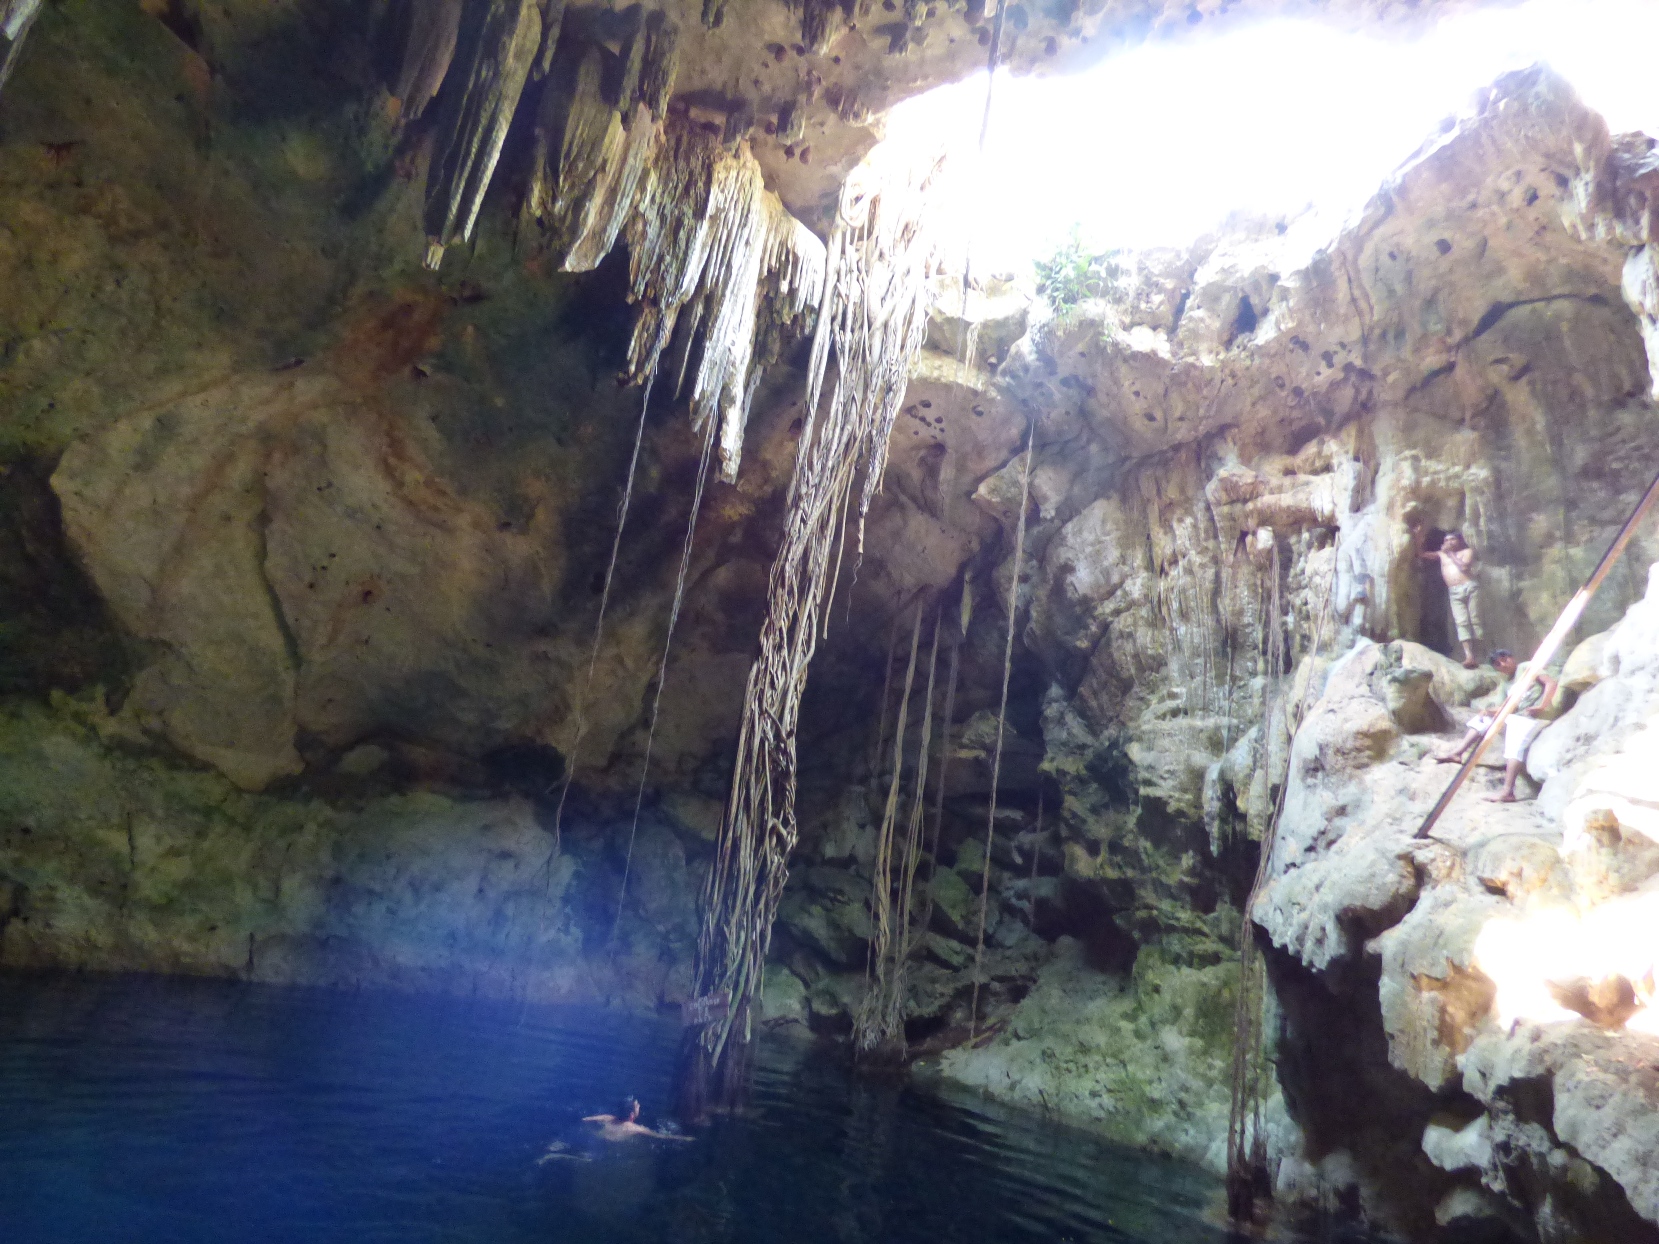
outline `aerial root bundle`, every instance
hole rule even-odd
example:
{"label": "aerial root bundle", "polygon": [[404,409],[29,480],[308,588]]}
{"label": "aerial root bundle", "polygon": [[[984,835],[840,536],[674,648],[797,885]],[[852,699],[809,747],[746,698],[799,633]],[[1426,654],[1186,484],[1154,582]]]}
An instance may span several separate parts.
{"label": "aerial root bundle", "polygon": [[[734,1083],[729,1068],[747,1044],[774,921],[797,836],[795,740],[802,692],[818,636],[839,534],[856,503],[860,546],[864,517],[882,476],[889,437],[906,389],[911,362],[925,339],[930,245],[923,226],[925,191],[939,165],[879,168],[867,162],[848,177],[831,234],[808,382],[807,409],[786,509],[784,533],[772,567],[759,653],[746,686],[732,786],[705,892],[696,966],[694,1011],[708,1019],[690,1030],[682,1079],[682,1113],[696,1117]],[[827,401],[821,401],[832,352],[836,366]]]}
{"label": "aerial root bundle", "polygon": [[933,733],[935,677],[939,652],[941,618],[934,620],[910,805],[901,847],[897,832],[903,772],[905,725],[914,677],[924,610],[918,603],[893,755],[893,769],[876,848],[876,870],[871,893],[872,934],[867,963],[868,986],[855,1018],[855,1048],[862,1054],[896,1050],[902,1054],[905,974],[919,926],[912,921],[916,875],[921,857],[926,802],[925,795]]}

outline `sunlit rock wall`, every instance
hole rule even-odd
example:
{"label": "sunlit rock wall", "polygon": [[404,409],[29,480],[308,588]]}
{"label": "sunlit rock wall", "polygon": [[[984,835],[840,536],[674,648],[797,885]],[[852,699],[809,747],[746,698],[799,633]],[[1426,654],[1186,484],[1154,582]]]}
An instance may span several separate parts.
{"label": "sunlit rock wall", "polygon": [[[1391,1096],[1386,1056],[1380,1067],[1332,1048],[1383,1049],[1402,1004],[1381,968],[1440,978],[1434,966],[1389,969],[1392,942],[1368,941],[1412,911],[1422,869],[1345,828],[1345,817],[1376,817],[1391,833],[1410,834],[1423,793],[1379,805],[1337,776],[1355,768],[1391,775],[1403,734],[1452,729],[1496,680],[1489,670],[1470,672],[1429,650],[1451,651],[1445,621],[1425,612],[1424,574],[1412,556],[1405,516],[1417,506],[1429,524],[1462,529],[1479,552],[1487,646],[1530,650],[1586,575],[1650,478],[1659,455],[1639,303],[1627,278],[1626,247],[1644,240],[1585,228],[1586,181],[1617,151],[1646,151],[1640,138],[1611,141],[1601,123],[1547,73],[1512,76],[1409,161],[1355,223],[1309,258],[1302,222],[1248,224],[1187,254],[1144,257],[1120,295],[1041,322],[997,368],[997,385],[1037,415],[1032,557],[1024,570],[1018,621],[1042,715],[1020,727],[1041,739],[1050,825],[1059,822],[1058,886],[1098,903],[1139,951],[1134,970],[1107,972],[1097,991],[1074,990],[1073,1017],[1054,1019],[1055,993],[1039,985],[986,1050],[947,1058],[947,1071],[1012,1097],[1035,1101],[1204,1157],[1204,1143],[1170,1120],[1225,1117],[1227,1033],[1211,1037],[1211,1062],[1179,1055],[1157,1061],[1160,1077],[1176,1076],[1166,1121],[1140,1119],[1134,1092],[1113,1085],[1121,1045],[1070,1042],[1063,1034],[1115,1005],[1127,1013],[1158,1006],[1144,982],[1177,969],[1197,973],[1232,959],[1231,938],[1254,865],[1254,847],[1284,798],[1284,820],[1306,839],[1284,851],[1354,853],[1338,876],[1284,862],[1270,927],[1285,955],[1284,1117],[1316,1130],[1350,1098],[1336,1086],[1349,1077],[1368,1084],[1369,1129],[1344,1152],[1419,1154],[1419,1098]],[[1638,597],[1658,542],[1649,527],[1603,589],[1580,633],[1602,630]],[[1403,1186],[1352,1208],[1379,1223],[1434,1230],[1432,1205]],[[1437,1092],[1454,1072],[1432,1020],[1412,1020],[1428,1061],[1411,1072]],[[1452,974],[1435,998],[1473,1024],[1491,1003],[1479,980]],[[1006,526],[1017,501],[1018,463],[1011,463],[977,490]],[[1358,681],[1339,731],[1313,708],[1348,693],[1324,672],[1340,656]],[[1611,1168],[1581,1175],[1575,1231],[1588,1231]],[[1340,1183],[1333,1171],[1285,1181],[1284,1194],[1316,1201]],[[1540,1198],[1498,1189],[1503,1212],[1543,1224]],[[1200,1048],[1209,1030],[1199,1017],[1170,1018],[1182,1049]],[[1473,915],[1416,919],[1442,937],[1473,935]],[[1297,981],[1339,981],[1341,1016]],[[1408,644],[1368,650],[1362,677],[1353,645],[1404,639]],[[1009,836],[1033,830],[1034,797]],[[1425,792],[1446,770],[1419,774]]]}
{"label": "sunlit rock wall", "polygon": [[[1543,787],[1539,799],[1503,806],[1483,800],[1497,785],[1479,772],[1436,826],[1434,842],[1411,836],[1446,784],[1448,770],[1432,757],[1446,742],[1437,726],[1399,711],[1399,670],[1432,671],[1432,697],[1455,723],[1489,704],[1450,661],[1410,644],[1360,644],[1313,674],[1316,696],[1292,750],[1286,805],[1256,918],[1275,949],[1269,963],[1294,1034],[1281,1051],[1280,1076],[1303,1129],[1277,1172],[1282,1190],[1303,1195],[1323,1184],[1349,1188],[1374,1221],[1404,1221],[1420,1234],[1459,1219],[1502,1223],[1565,1240],[1659,1238],[1653,1182],[1656,1026],[1651,1013],[1659,843],[1643,820],[1643,792],[1651,785],[1655,595],[1652,589],[1609,634],[1586,640],[1568,710],[1544,729],[1528,756],[1527,771]],[[1321,1033],[1371,1009],[1363,1037],[1339,1049]],[[1340,1105],[1326,1099],[1330,1084],[1348,1085]]]}

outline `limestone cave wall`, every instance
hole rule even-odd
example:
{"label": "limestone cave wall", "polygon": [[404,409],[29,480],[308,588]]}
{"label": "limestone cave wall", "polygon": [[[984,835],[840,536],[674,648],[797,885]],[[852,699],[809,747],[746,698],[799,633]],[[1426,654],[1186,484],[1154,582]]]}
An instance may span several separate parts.
{"label": "limestone cave wall", "polygon": [[[1542,886],[1593,886],[1562,861],[1566,779],[1639,716],[1644,624],[1621,624],[1630,655],[1535,753],[1545,793],[1517,848],[1483,845],[1462,866],[1403,843],[1439,773],[1424,751],[1497,681],[1457,665],[1403,520],[1463,530],[1480,553],[1488,645],[1527,650],[1549,625],[1654,472],[1651,140],[1614,135],[1555,78],[1536,70],[1504,80],[1409,160],[1334,240],[1297,221],[1237,221],[1185,251],[1139,255],[1116,295],[1053,312],[1003,281],[972,290],[967,319],[947,274],[856,560],[840,580],[802,714],[799,848],[774,939],[762,1023],[841,1036],[865,987],[874,829],[893,779],[891,725],[917,610],[960,666],[938,833],[904,1017],[914,1065],[1213,1166],[1223,1162],[1239,927],[1265,834],[1285,807],[1257,934],[1270,948],[1279,1090],[1266,1107],[1281,1194],[1416,1236],[1479,1221],[1526,1239],[1648,1238],[1655,1216],[1640,1106],[1651,1036],[1501,1033],[1471,957],[1480,920]],[[383,27],[338,5],[205,8],[72,0],[43,8],[0,101],[0,967],[201,972],[255,979],[676,1006],[688,991],[697,888],[713,847],[797,436],[806,364],[800,324],[772,323],[736,478],[709,484],[637,829],[644,732],[700,450],[683,397],[661,384],[644,416],[638,474],[579,745],[577,714],[642,393],[616,381],[630,366],[634,245],[564,272],[559,221],[535,211],[549,149],[532,106],[512,126],[473,239],[426,273],[422,192],[432,139],[392,108]],[[692,127],[816,229],[886,104],[977,61],[984,8],[874,6],[677,10],[680,83],[648,123]],[[1415,5],[1076,5],[1017,19],[1016,67],[1060,66],[1187,25],[1308,9],[1342,20],[1414,19]],[[567,15],[570,72],[627,70],[642,16]],[[1644,596],[1659,538],[1644,530],[1580,629],[1604,633]],[[1009,590],[1016,596],[1010,708],[989,869],[983,849]],[[634,134],[608,102],[594,114],[602,191]],[[1027,429],[1034,445],[1025,561],[1011,564]],[[971,1013],[981,888],[988,874],[980,1012]],[[1509,828],[1468,813],[1466,833],[1506,841]],[[1640,889],[1639,858],[1611,891]]]}

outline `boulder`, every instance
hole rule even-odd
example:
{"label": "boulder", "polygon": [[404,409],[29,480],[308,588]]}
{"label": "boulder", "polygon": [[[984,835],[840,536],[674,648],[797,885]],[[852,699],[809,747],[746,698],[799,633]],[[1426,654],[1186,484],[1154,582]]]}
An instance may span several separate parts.
{"label": "boulder", "polygon": [[789,969],[777,964],[769,964],[766,969],[760,1005],[761,1023],[767,1027],[808,1023],[810,1011],[807,1000],[807,985]]}
{"label": "boulder", "polygon": [[787,893],[779,906],[777,921],[796,941],[820,954],[831,963],[842,967],[862,964],[871,930],[867,909],[861,905],[830,900],[798,890]]}
{"label": "boulder", "polygon": [[1584,639],[1573,648],[1563,663],[1559,677],[1559,690],[1577,695],[1581,694],[1598,683],[1604,677],[1603,662],[1606,655],[1611,632],[1603,631]]}
{"label": "boulder", "polygon": [[936,929],[952,938],[970,943],[975,939],[977,927],[978,899],[974,891],[955,869],[940,867],[932,878],[933,922]]}

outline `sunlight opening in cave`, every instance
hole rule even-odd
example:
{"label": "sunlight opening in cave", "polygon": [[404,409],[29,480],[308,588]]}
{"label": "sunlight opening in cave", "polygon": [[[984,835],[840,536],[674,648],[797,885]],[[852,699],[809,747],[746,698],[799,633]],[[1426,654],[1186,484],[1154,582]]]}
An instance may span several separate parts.
{"label": "sunlight opening in cave", "polygon": [[1562,74],[1616,132],[1638,129],[1659,134],[1659,93],[1651,89],[1651,49],[1659,44],[1659,6],[1647,0],[1529,0],[1521,5],[1450,16],[1413,40],[1344,33],[1323,23],[1285,21],[1235,29],[1204,39],[1145,44],[1073,76],[997,76],[985,162],[975,159],[984,109],[985,74],[934,90],[892,109],[887,122],[888,141],[952,151],[953,176],[939,192],[938,225],[957,250],[971,237],[976,272],[1017,274],[1058,248],[1075,230],[1091,251],[1185,246],[1236,212],[1291,222],[1287,246],[1302,242],[1308,252],[1326,243],[1399,165],[1469,104],[1474,93],[1505,72],[1543,61]]}
{"label": "sunlight opening in cave", "polygon": [[1654,1008],[1654,980],[1659,958],[1659,891],[1611,898],[1581,912],[1565,905],[1541,906],[1518,918],[1491,919],[1482,929],[1475,946],[1475,964],[1498,986],[1493,1009],[1505,1027],[1521,1019],[1543,1024],[1595,1016],[1606,1026],[1659,1034],[1659,1008]]}

